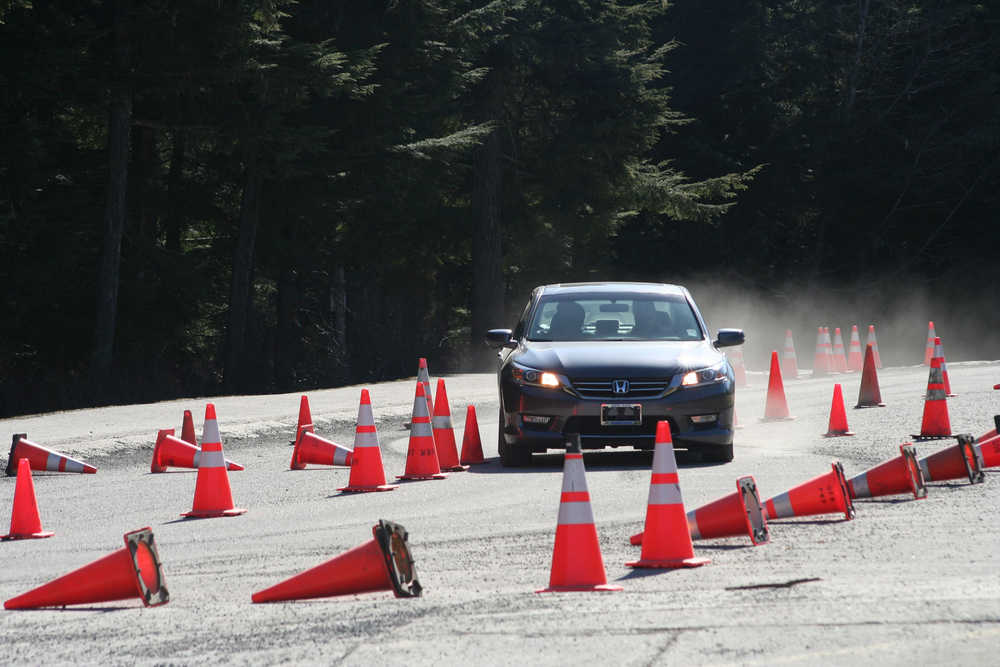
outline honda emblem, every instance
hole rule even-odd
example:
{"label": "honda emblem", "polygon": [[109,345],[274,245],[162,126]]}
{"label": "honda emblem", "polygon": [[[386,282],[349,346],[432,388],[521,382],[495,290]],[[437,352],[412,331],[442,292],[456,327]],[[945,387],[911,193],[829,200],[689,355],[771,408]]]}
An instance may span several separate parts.
{"label": "honda emblem", "polygon": [[612,389],[615,394],[625,394],[629,392],[630,385],[628,380],[614,380],[612,383]]}

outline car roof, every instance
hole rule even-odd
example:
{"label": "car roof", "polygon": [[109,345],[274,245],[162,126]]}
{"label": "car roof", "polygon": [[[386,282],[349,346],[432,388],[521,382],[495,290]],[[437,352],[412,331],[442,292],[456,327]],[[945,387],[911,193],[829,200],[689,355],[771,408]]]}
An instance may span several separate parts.
{"label": "car roof", "polygon": [[546,294],[554,295],[563,294],[586,293],[592,294],[597,293],[617,294],[633,293],[668,294],[682,296],[687,292],[684,288],[677,285],[657,283],[635,282],[582,282],[580,283],[564,283],[544,285],[539,288]]}

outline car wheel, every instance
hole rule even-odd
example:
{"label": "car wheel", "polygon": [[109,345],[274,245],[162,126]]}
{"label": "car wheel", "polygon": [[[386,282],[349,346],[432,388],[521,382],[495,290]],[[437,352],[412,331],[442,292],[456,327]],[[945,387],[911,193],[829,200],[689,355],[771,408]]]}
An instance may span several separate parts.
{"label": "car wheel", "polygon": [[531,460],[531,451],[526,449],[512,446],[506,442],[503,434],[504,422],[504,415],[502,406],[499,411],[498,422],[498,440],[497,447],[501,464],[505,467],[522,467],[528,465]]}
{"label": "car wheel", "polygon": [[700,448],[700,454],[702,461],[706,462],[725,463],[731,462],[734,458],[733,447],[732,443],[725,445],[702,445]]}

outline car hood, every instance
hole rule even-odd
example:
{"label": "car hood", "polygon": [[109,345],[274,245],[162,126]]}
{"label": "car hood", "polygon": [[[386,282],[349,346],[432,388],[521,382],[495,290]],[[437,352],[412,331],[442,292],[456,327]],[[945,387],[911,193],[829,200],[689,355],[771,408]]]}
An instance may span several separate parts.
{"label": "car hood", "polygon": [[711,366],[722,360],[722,354],[707,341],[670,341],[587,341],[583,342],[525,342],[514,355],[513,361],[532,368],[564,374],[568,377],[608,378],[627,377],[668,377],[678,372]]}

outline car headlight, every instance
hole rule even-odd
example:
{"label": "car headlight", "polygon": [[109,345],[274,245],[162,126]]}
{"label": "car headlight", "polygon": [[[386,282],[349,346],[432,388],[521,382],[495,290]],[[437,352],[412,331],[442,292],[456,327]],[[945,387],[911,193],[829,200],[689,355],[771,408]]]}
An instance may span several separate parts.
{"label": "car headlight", "polygon": [[557,374],[551,372],[533,369],[512,362],[511,367],[512,378],[516,384],[530,386],[535,386],[549,388],[557,388],[562,385]]}
{"label": "car headlight", "polygon": [[718,382],[726,377],[724,370],[725,363],[721,362],[711,367],[687,372],[683,377],[681,383],[681,387],[690,387],[701,386]]}

